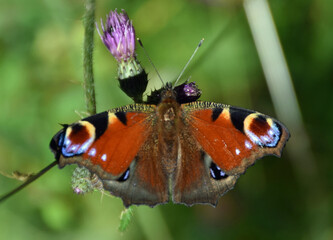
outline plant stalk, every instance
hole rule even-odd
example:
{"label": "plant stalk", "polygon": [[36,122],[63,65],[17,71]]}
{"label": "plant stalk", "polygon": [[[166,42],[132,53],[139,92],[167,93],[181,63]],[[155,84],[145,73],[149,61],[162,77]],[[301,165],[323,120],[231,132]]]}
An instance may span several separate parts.
{"label": "plant stalk", "polygon": [[84,25],[84,32],[83,55],[83,61],[84,83],[85,95],[87,112],[91,115],[96,114],[96,107],[95,90],[94,86],[93,65],[93,57],[94,39],[95,5],[96,5],[95,0],[85,0],[85,11],[83,23]]}

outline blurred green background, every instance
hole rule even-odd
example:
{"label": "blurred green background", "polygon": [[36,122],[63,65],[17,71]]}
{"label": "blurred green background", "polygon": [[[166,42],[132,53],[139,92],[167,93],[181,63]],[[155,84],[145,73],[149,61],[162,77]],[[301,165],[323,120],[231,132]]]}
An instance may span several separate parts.
{"label": "blurred green background", "polygon": [[[217,207],[203,206],[188,207],[170,204],[151,209],[147,207],[137,207],[130,225],[125,233],[118,232],[119,217],[123,207],[120,199],[101,195],[99,191],[82,197],[72,193],[70,181],[74,165],[60,170],[55,168],[26,189],[0,205],[0,239],[157,239],[246,239],[333,239],[333,163],[332,158],[333,112],[333,2],[329,0],[270,0],[269,2],[292,78],[298,100],[305,132],[296,131],[290,127],[291,137],[281,159],[269,157],[260,160],[240,178],[234,189],[221,198]],[[54,160],[48,146],[50,139],[60,128],[59,123],[70,123],[80,119],[79,115],[86,110],[82,83],[83,1],[66,0],[1,0],[0,8],[0,172],[7,175],[16,170],[27,173],[36,172]],[[243,6],[242,1],[212,0],[119,0],[111,1],[101,0],[97,2],[96,20],[115,8],[125,9],[132,20],[137,33],[164,80],[170,81],[176,78],[194,50],[200,39],[204,37],[205,41],[184,77],[196,82],[203,91],[202,100],[220,102],[252,109],[277,117],[274,109]],[[96,34],[95,39],[94,65],[98,112],[131,103],[130,99],[120,91],[116,79],[117,65]],[[161,86],[156,74],[144,55],[142,49],[138,49],[138,57],[149,74],[149,88]],[[19,185],[18,181],[0,175],[0,195]],[[303,166],[304,148],[311,164]],[[303,136],[308,136],[310,145]]]}

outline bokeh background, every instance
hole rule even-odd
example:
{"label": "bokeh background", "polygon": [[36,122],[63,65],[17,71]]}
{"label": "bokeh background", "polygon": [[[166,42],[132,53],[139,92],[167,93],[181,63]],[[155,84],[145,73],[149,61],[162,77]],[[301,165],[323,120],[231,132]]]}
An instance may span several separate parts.
{"label": "bokeh background", "polygon": [[[164,80],[170,81],[176,78],[194,50],[200,39],[204,37],[205,41],[183,78],[191,77],[203,91],[202,100],[215,101],[257,110],[278,118],[288,126],[292,136],[285,149],[282,158],[266,157],[259,161],[240,178],[234,189],[221,198],[216,208],[204,205],[191,207],[170,204],[156,207],[135,207],[131,224],[123,234],[118,231],[120,213],[124,209],[121,200],[97,192],[83,196],[78,196],[72,193],[70,181],[74,165],[61,170],[55,168],[24,190],[0,205],[0,239],[219,239],[333,239],[333,163],[332,159],[333,111],[333,2],[329,0],[268,0],[298,101],[297,110],[302,116],[295,122],[289,123],[288,117],[278,116],[270,95],[244,6],[243,1],[211,0],[117,0],[111,1],[97,0],[96,19],[103,17],[114,8],[126,10],[133,21],[137,33]],[[55,159],[48,147],[50,139],[60,128],[59,123],[71,123],[84,116],[85,104],[83,86],[82,54],[84,1],[72,0],[1,0],[0,8],[0,195],[19,185],[17,180],[6,177],[16,170],[26,173],[37,172]],[[132,102],[119,88],[116,79],[117,65],[96,34],[95,40],[94,65],[98,112]],[[138,57],[149,74],[149,88],[153,89],[161,85],[152,67],[143,53],[142,49],[138,49]],[[284,98],[285,92],[280,91],[279,97]]]}

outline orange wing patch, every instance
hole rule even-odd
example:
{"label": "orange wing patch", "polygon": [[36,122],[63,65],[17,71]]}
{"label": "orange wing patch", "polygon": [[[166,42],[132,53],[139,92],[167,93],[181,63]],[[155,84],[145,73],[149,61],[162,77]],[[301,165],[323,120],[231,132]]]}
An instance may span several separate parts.
{"label": "orange wing patch", "polygon": [[147,113],[128,112],[126,115],[126,125],[113,113],[109,113],[109,123],[107,128],[103,135],[93,143],[87,151],[83,155],[83,159],[90,159],[92,163],[101,166],[103,170],[115,176],[119,175],[126,171],[130,164],[137,154],[140,148],[147,138],[146,131],[149,126],[145,120],[147,120]]}
{"label": "orange wing patch", "polygon": [[252,152],[257,150],[259,148],[251,142],[248,137],[234,127],[230,118],[229,109],[225,107],[219,117],[213,122],[212,119],[213,110],[210,109],[195,111],[191,114],[190,126],[191,125],[193,135],[205,151],[209,154],[216,164],[226,171],[229,171],[238,166],[241,165],[242,159],[250,156]]}

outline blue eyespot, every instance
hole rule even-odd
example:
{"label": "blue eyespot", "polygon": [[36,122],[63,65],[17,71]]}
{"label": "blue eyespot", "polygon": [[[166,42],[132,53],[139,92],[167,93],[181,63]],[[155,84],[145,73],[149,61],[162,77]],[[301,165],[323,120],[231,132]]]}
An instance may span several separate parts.
{"label": "blue eyespot", "polygon": [[209,169],[210,171],[211,176],[216,180],[219,180],[227,178],[229,176],[224,172],[222,171],[220,167],[219,167],[214,163],[212,162]]}

